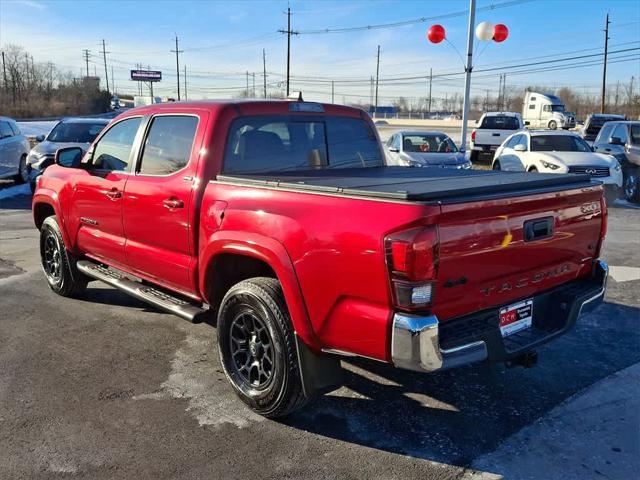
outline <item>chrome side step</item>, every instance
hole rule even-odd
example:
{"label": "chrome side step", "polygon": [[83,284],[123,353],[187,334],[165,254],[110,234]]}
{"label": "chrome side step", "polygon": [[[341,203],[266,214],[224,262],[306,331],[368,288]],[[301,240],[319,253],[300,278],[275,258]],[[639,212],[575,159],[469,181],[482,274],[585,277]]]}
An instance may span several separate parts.
{"label": "chrome side step", "polygon": [[136,298],[191,322],[196,323],[204,321],[204,315],[207,310],[191,302],[177,297],[148,285],[134,281],[119,273],[106,267],[87,260],[81,260],[76,263],[78,268],[83,274],[108,284]]}

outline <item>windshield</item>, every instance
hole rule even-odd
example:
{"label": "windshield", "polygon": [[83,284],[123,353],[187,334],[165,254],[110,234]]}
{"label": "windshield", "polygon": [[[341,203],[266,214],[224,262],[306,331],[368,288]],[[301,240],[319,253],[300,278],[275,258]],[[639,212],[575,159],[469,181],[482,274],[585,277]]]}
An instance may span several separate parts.
{"label": "windshield", "polygon": [[531,151],[551,151],[574,152],[589,152],[592,150],[587,143],[579,137],[572,135],[540,135],[531,137]]}
{"label": "windshield", "polygon": [[551,105],[551,110],[554,112],[564,112],[565,110],[565,106],[563,105]]}
{"label": "windshield", "polygon": [[377,167],[384,165],[376,135],[368,123],[358,118],[323,116],[304,116],[279,115],[273,116],[242,117],[235,120],[230,129],[225,155],[223,172],[228,173],[261,173],[281,171],[300,171],[314,169]]}
{"label": "windshield", "polygon": [[415,152],[416,153],[444,153],[457,152],[458,150],[452,140],[447,135],[404,135],[403,140],[403,151],[407,153]]}
{"label": "windshield", "polygon": [[46,140],[54,142],[91,143],[106,125],[103,123],[80,123],[62,122],[57,124],[49,134]]}

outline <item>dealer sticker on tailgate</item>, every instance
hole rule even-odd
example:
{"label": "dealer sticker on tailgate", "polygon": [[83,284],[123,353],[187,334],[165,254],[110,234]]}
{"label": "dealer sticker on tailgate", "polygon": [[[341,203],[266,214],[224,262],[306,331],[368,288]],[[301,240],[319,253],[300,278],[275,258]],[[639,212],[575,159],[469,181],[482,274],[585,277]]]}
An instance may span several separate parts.
{"label": "dealer sticker on tailgate", "polygon": [[527,328],[531,327],[532,323],[533,307],[533,299],[529,299],[500,309],[500,320],[499,324],[502,336],[505,337]]}

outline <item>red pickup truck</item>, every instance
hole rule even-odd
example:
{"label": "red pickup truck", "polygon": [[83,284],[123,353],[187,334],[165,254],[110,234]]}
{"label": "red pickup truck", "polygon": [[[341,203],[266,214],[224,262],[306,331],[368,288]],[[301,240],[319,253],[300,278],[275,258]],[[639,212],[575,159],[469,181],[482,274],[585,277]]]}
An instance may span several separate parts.
{"label": "red pickup truck", "polygon": [[338,387],[341,381],[340,356],[364,357],[427,373],[479,361],[525,363],[535,360],[534,349],[571,328],[580,315],[598,305],[604,297],[608,266],[598,258],[606,231],[606,208],[600,184],[585,176],[395,167],[385,166],[383,150],[371,119],[360,109],[298,101],[222,101],[155,105],[128,110],[107,126],[86,153],[73,147],[57,150],[55,163],[40,179],[33,199],[33,216],[38,229],[43,269],[52,291],[64,296],[81,295],[89,281],[97,279],[188,320],[216,322],[222,368],[239,397],[260,414],[276,418],[300,407],[312,396]]}

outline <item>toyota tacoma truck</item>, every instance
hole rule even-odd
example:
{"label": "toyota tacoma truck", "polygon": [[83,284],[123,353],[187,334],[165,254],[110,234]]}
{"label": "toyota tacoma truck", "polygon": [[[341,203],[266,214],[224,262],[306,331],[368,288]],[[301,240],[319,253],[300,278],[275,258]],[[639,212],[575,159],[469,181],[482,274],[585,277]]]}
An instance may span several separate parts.
{"label": "toyota tacoma truck", "polygon": [[45,277],[52,291],[67,297],[80,296],[90,281],[99,280],[186,320],[215,322],[221,366],[237,395],[255,411],[270,418],[285,415],[301,407],[309,398],[341,386],[340,357],[365,357],[419,372],[434,372],[475,362],[530,363],[537,347],[568,331],[577,319],[603,301],[608,266],[598,258],[606,232],[606,207],[601,184],[585,175],[560,175],[445,169],[419,169],[385,166],[382,147],[370,117],[360,109],[299,101],[219,101],[152,105],[128,110],[110,123],[84,154],[77,146],[57,150],[54,164],[40,177],[33,199],[33,217],[40,234],[40,250]]}

